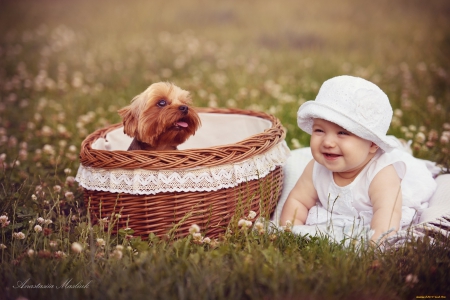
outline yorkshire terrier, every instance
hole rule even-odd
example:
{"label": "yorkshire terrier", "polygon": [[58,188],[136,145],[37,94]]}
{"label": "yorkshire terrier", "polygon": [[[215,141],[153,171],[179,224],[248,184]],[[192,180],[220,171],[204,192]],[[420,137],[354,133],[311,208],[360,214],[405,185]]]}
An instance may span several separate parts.
{"label": "yorkshire terrier", "polygon": [[177,146],[187,140],[190,136],[194,134],[201,124],[200,118],[195,110],[191,107],[192,101],[189,92],[180,88],[172,83],[164,82],[159,82],[151,85],[142,93],[133,98],[131,104],[119,110],[118,113],[122,117],[124,128],[124,133],[134,138],[127,151],[134,150],[177,150]]}

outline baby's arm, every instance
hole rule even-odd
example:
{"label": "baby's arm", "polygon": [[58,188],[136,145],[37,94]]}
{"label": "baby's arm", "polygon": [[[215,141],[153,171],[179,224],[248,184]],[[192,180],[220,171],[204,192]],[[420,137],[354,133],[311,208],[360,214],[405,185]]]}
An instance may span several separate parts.
{"label": "baby's arm", "polygon": [[311,160],[306,167],[292,190],[288,196],[283,208],[280,219],[280,225],[285,225],[288,220],[292,221],[294,225],[303,225],[305,224],[309,209],[314,206],[318,198],[317,193],[314,187],[312,179],[314,160]]}
{"label": "baby's arm", "polygon": [[375,231],[371,239],[374,243],[378,240],[382,234],[387,232],[389,229],[394,228],[395,232],[390,233],[390,235],[394,234],[399,229],[402,212],[402,204],[401,181],[395,169],[391,164],[381,170],[375,177],[371,183],[369,189],[369,194],[373,207],[373,216],[371,224],[371,228]]}

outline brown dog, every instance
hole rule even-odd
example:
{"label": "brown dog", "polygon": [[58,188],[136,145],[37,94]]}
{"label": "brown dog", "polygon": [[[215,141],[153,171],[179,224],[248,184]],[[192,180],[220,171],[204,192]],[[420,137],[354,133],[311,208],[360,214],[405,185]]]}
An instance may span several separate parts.
{"label": "brown dog", "polygon": [[151,85],[142,93],[134,98],[129,106],[122,108],[118,112],[122,118],[124,127],[124,133],[134,138],[128,150],[176,150],[178,145],[186,141],[190,136],[194,134],[201,124],[199,116],[191,106],[192,102],[189,92],[182,89],[171,83],[165,82],[159,82]]}

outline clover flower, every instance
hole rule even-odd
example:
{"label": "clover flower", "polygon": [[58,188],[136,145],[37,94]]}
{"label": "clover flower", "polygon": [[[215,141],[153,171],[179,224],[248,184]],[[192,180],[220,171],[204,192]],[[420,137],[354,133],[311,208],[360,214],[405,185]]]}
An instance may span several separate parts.
{"label": "clover flower", "polygon": [[193,234],[201,232],[200,231],[200,227],[196,224],[192,224],[189,229],[189,233],[193,235]]}
{"label": "clover flower", "polygon": [[238,222],[238,226],[241,227],[242,230],[245,230],[252,226],[252,222],[248,220],[244,219],[240,219]]}
{"label": "clover flower", "polygon": [[40,217],[38,219],[37,217],[37,222],[41,224],[43,224],[45,222],[44,218]]}
{"label": "clover flower", "polygon": [[422,144],[423,143],[426,141],[426,137],[424,133],[420,131],[420,132],[417,133],[415,137],[415,141]]}
{"label": "clover flower", "polygon": [[257,214],[256,212],[251,210],[248,215],[247,218],[247,219],[251,220],[255,218]]}
{"label": "clover flower", "polygon": [[105,240],[101,238],[97,238],[96,241],[96,245],[100,247],[104,247],[106,244]]}
{"label": "clover flower", "polygon": [[2,228],[3,228],[9,225],[10,223],[10,221],[9,221],[7,216],[6,215],[2,215],[1,217],[0,215],[0,223]]}
{"label": "clover flower", "polygon": [[41,232],[43,230],[41,226],[39,225],[35,225],[34,227],[34,231],[37,232]]}
{"label": "clover flower", "polygon": [[44,153],[45,153],[49,155],[55,155],[56,152],[55,151],[54,147],[50,145],[46,144],[47,145],[44,145],[43,149],[42,149]]}
{"label": "clover flower", "polygon": [[259,234],[264,234],[265,232],[264,224],[262,222],[258,221],[256,223],[255,221],[255,226],[254,226],[256,230],[257,230]]}
{"label": "clover flower", "polygon": [[448,144],[450,140],[450,131],[444,131],[441,136],[440,139],[441,144]]}
{"label": "clover flower", "polygon": [[198,244],[202,244],[203,242],[203,238],[201,234],[202,233],[197,232],[192,234],[193,240],[194,243]]}
{"label": "clover flower", "polygon": [[57,251],[54,253],[54,257],[57,258],[65,258],[67,255],[62,251]]}
{"label": "clover flower", "polygon": [[83,247],[80,243],[76,242],[73,242],[71,246],[72,251],[76,253],[81,253],[83,249]]}
{"label": "clover flower", "polygon": [[35,253],[36,252],[32,249],[28,249],[27,252],[27,254],[29,257],[33,257]]}
{"label": "clover flower", "polygon": [[285,224],[284,231],[289,232],[293,231],[292,230],[293,225],[291,221],[289,220],[287,220]]}
{"label": "clover flower", "polygon": [[69,192],[69,191],[65,193],[65,198],[68,200],[72,200],[74,199],[74,195],[73,192]]}
{"label": "clover flower", "polygon": [[73,186],[75,182],[75,178],[73,176],[69,176],[67,177],[65,182],[67,186]]}
{"label": "clover flower", "polygon": [[59,185],[55,185],[54,187],[53,185],[53,190],[55,193],[59,193],[61,190],[61,186]]}
{"label": "clover flower", "polygon": [[412,274],[408,274],[405,278],[405,282],[409,285],[414,285],[419,282],[419,281],[417,276]]}
{"label": "clover flower", "polygon": [[121,250],[117,249],[116,249],[114,250],[113,250],[110,256],[110,257],[114,258],[118,260],[122,259],[123,255],[123,252]]}
{"label": "clover flower", "polygon": [[14,232],[13,234],[13,238],[20,239],[25,239],[25,234],[22,232]]}

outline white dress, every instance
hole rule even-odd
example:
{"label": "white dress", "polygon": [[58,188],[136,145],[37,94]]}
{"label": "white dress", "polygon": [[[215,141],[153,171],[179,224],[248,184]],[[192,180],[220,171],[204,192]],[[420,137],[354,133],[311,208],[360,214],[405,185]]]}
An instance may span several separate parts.
{"label": "white dress", "polygon": [[431,197],[436,187],[435,181],[425,164],[406,153],[396,150],[389,153],[378,152],[358,175],[353,182],[346,186],[341,187],[335,184],[332,172],[327,169],[323,166],[317,163],[314,164],[313,175],[313,182],[319,197],[319,202],[309,212],[306,224],[311,225],[328,222],[330,218],[340,225],[346,223],[355,223],[355,221],[363,225],[370,225],[372,217],[372,205],[368,193],[370,184],[379,171],[388,166],[393,165],[398,175],[402,180],[401,184],[403,201],[402,210],[401,227],[408,226],[419,216],[423,209],[428,206],[428,201]]}
{"label": "white dress", "polygon": [[430,199],[436,188],[436,183],[424,161],[420,160],[401,150],[396,149],[388,153],[379,150],[351,184],[343,187],[336,185],[331,171],[316,162],[313,169],[313,183],[318,194],[319,200],[315,206],[310,209],[305,225],[293,227],[293,233],[314,235],[323,234],[337,241],[341,241],[346,238],[369,238],[373,233],[370,229],[370,225],[373,214],[372,205],[368,193],[370,184],[379,171],[389,165],[393,165],[398,175],[402,180],[401,184],[402,194],[402,216],[400,226],[403,228],[416,223],[421,213],[428,205]]}

